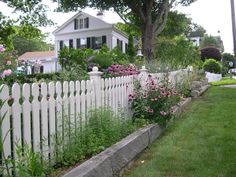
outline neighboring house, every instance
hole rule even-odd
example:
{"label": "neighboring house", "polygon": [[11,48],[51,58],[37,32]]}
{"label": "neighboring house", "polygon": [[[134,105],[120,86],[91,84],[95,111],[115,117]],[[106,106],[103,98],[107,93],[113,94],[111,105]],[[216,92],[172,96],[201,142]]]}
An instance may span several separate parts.
{"label": "neighboring house", "polygon": [[97,14],[100,16],[95,17],[83,12],[79,12],[71,18],[61,26],[54,31],[53,33],[55,37],[55,54],[58,58],[58,51],[65,46],[72,48],[91,48],[95,50],[101,48],[102,44],[106,44],[111,50],[118,45],[122,52],[125,52],[127,49],[128,40],[128,36],[124,33],[115,27],[115,25],[107,23],[101,18],[101,13]]}
{"label": "neighboring house", "polygon": [[197,37],[190,37],[190,41],[192,41],[195,46],[200,46],[200,45],[202,41],[203,37],[195,36]]}
{"label": "neighboring house", "polygon": [[[31,69],[35,67],[32,66],[42,65],[40,73],[49,73],[58,71],[58,65],[57,60],[55,56],[55,52],[53,51],[40,51],[38,52],[27,52],[22,55],[18,58],[18,61],[21,62],[23,61],[29,63],[27,64],[31,66]],[[33,72],[29,72],[27,73],[31,73]]]}

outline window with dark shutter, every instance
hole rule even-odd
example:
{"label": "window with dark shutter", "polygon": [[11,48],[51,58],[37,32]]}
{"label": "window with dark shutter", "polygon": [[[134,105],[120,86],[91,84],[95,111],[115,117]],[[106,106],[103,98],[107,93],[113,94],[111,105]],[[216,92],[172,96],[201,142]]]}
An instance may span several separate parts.
{"label": "window with dark shutter", "polygon": [[117,47],[119,47],[120,43],[120,41],[121,40],[117,39]]}
{"label": "window with dark shutter", "polygon": [[80,19],[79,22],[80,22],[79,27],[81,29],[83,29],[84,23],[83,24],[84,20],[82,19]]}
{"label": "window with dark shutter", "polygon": [[128,48],[128,44],[126,42],[125,44],[125,52],[127,52]]}
{"label": "window with dark shutter", "polygon": [[123,41],[120,41],[120,49],[122,53],[123,51]]}
{"label": "window with dark shutter", "polygon": [[79,49],[81,45],[79,44],[81,44],[80,39],[79,37],[77,40],[76,38],[76,48]]}
{"label": "window with dark shutter", "polygon": [[78,19],[74,19],[74,30],[77,30],[78,28]]}
{"label": "window with dark shutter", "polygon": [[102,44],[106,44],[107,43],[106,40],[106,36],[102,36]]}
{"label": "window with dark shutter", "polygon": [[70,39],[69,42],[69,48],[73,48],[73,39]]}
{"label": "window with dark shutter", "polygon": [[60,40],[59,45],[60,50],[63,49],[64,45],[64,43],[65,42],[61,41]]}
{"label": "window with dark shutter", "polygon": [[92,37],[92,49],[96,49],[95,37]]}
{"label": "window with dark shutter", "polygon": [[88,18],[84,18],[84,28],[89,28],[89,18],[87,17]]}
{"label": "window with dark shutter", "polygon": [[90,43],[91,39],[89,36],[87,39],[87,48],[91,48],[91,41]]}

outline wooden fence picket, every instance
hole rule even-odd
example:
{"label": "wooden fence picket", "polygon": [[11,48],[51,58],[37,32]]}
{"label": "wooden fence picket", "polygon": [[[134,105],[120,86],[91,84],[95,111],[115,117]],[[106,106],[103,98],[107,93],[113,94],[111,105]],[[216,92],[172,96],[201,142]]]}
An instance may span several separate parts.
{"label": "wooden fence picket", "polygon": [[[7,85],[1,85],[0,90],[0,100],[5,103],[1,106],[0,114],[1,122],[1,141],[3,148],[2,154],[1,155],[2,159],[11,159],[11,153],[12,151],[11,146],[10,125],[10,114],[11,116],[10,108],[8,104],[9,96],[9,89]],[[2,161],[3,164],[2,165],[4,169],[6,168],[6,164]],[[4,175],[6,173],[5,169],[4,171]]]}
{"label": "wooden fence picket", "polygon": [[21,146],[22,145],[21,128],[21,103],[20,105],[21,90],[20,85],[17,83],[12,86],[12,97],[14,101],[11,108],[12,108],[12,124],[13,142],[13,149],[14,157],[16,157],[16,154],[17,146]]}
{"label": "wooden fence picket", "polygon": [[23,121],[22,119],[23,126],[23,143],[26,144],[31,148],[32,146],[31,133],[32,135],[31,118],[31,110],[32,112],[30,100],[31,92],[30,85],[28,84],[24,84],[22,88],[22,92],[23,100],[24,100],[22,106]]}
{"label": "wooden fence picket", "polygon": [[40,101],[41,107],[41,145],[44,158],[47,159],[49,158],[49,148],[48,131],[49,133],[48,126],[48,100],[47,96],[48,91],[47,84],[45,83],[41,83],[41,103]]}
{"label": "wooden fence picket", "polygon": [[56,126],[56,101],[54,95],[55,97],[55,86],[54,82],[50,82],[48,85],[48,89],[49,93],[48,97],[49,97],[48,105],[49,109],[49,146],[50,158],[51,162],[54,161],[55,155],[54,148],[56,141],[55,143]]}
{"label": "wooden fence picket", "polygon": [[39,94],[39,87],[38,83],[33,83],[32,86],[32,94],[33,98],[32,105],[32,121],[33,139],[33,148],[34,152],[40,152],[40,124],[41,126],[40,117],[40,111]]}

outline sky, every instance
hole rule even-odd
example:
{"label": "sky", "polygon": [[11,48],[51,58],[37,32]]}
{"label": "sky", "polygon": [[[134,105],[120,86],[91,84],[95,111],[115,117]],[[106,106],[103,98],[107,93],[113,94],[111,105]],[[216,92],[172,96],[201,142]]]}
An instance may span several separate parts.
{"label": "sky", "polygon": [[[179,6],[175,9],[188,15],[188,17],[192,18],[192,21],[204,27],[209,35],[220,35],[222,39],[224,44],[225,52],[233,53],[233,43],[232,34],[231,17],[230,0],[198,0],[190,5],[191,6],[183,7]],[[75,12],[65,13],[57,13],[50,11],[52,12],[48,12],[48,17],[56,23],[57,25],[53,27],[41,28],[43,32],[48,32],[50,33],[56,29],[56,26],[60,26],[75,14]],[[111,23],[115,23],[121,21],[118,15],[111,11],[104,12],[104,20]],[[6,5],[0,2],[0,11],[4,14],[10,16],[14,16]],[[82,10],[91,15],[96,16],[97,11],[98,10],[94,9],[87,8]],[[49,5],[50,9],[54,9],[56,6],[56,4],[53,4],[47,1],[48,5]],[[50,35],[49,41],[52,42],[54,41],[53,35]],[[217,32],[220,31],[220,33]]]}

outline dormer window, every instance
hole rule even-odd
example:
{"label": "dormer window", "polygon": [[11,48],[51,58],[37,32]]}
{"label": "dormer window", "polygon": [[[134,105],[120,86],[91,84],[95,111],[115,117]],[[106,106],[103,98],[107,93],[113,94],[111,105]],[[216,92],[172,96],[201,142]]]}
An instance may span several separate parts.
{"label": "dormer window", "polygon": [[78,28],[78,19],[74,19],[74,30],[77,30]]}
{"label": "dormer window", "polygon": [[83,26],[84,19],[83,21],[83,19],[79,19],[80,23],[79,27],[81,28],[79,29],[83,29],[84,24]]}
{"label": "dormer window", "polygon": [[89,28],[89,19],[87,16],[86,18],[76,19],[74,19],[74,30],[80,29]]}
{"label": "dormer window", "polygon": [[87,17],[88,18],[84,18],[84,28],[89,28],[89,18]]}

